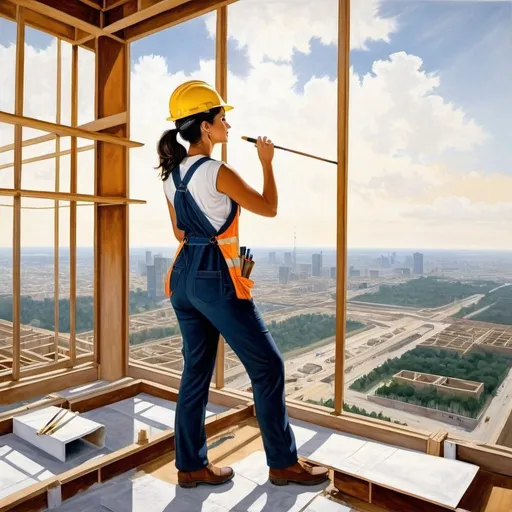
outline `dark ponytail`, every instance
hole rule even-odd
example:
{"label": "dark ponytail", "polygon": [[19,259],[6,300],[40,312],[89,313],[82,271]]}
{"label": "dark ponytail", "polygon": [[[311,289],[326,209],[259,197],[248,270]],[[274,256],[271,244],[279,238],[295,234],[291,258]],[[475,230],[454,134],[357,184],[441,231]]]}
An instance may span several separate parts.
{"label": "dark ponytail", "polygon": [[186,148],[177,141],[178,129],[172,129],[164,132],[164,133],[158,143],[157,150],[159,157],[160,164],[157,168],[161,168],[161,177],[164,182],[167,179],[173,168],[180,164],[187,154]]}
{"label": "dark ponytail", "polygon": [[178,166],[187,155],[187,151],[185,147],[177,141],[177,136],[179,131],[181,137],[192,145],[199,143],[201,140],[201,130],[200,126],[203,121],[213,124],[215,116],[223,109],[220,107],[215,107],[208,111],[184,118],[176,121],[176,128],[164,132],[158,143],[157,150],[159,157],[160,164],[156,169],[161,168],[162,170],[160,175],[163,181],[167,179],[174,168]]}

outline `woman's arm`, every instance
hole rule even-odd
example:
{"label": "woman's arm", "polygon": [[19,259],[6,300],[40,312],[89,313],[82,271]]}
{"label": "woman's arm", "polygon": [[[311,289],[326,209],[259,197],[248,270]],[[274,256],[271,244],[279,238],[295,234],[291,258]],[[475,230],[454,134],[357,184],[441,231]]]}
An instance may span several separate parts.
{"label": "woman's arm", "polygon": [[236,171],[226,164],[221,165],[218,172],[216,185],[218,191],[229,196],[242,207],[256,214],[268,217],[274,217],[277,215],[278,199],[277,189],[273,173],[272,160],[274,153],[274,148],[272,142],[265,137],[258,137],[257,145],[258,153],[262,166],[264,178],[263,193],[259,193],[245,182]]}
{"label": "woman's arm", "polygon": [[172,223],[173,231],[177,240],[180,242],[183,240],[184,236],[184,231],[180,230],[177,226],[177,222],[176,217],[175,210],[173,206],[170,201],[166,198],[169,212],[171,219]]}

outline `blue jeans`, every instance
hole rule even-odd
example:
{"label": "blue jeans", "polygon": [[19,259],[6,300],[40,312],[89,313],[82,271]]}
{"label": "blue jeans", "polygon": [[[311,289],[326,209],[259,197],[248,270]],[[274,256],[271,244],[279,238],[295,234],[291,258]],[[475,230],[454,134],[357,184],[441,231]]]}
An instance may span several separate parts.
{"label": "blue jeans", "polygon": [[191,268],[174,266],[171,278],[172,304],[177,316],[183,339],[184,368],[179,393],[175,421],[176,468],[184,472],[199,470],[208,464],[206,435],[204,425],[209,389],[214,369],[218,343],[220,333],[244,365],[252,384],[256,414],[260,428],[269,468],[279,469],[294,465],[298,460],[294,434],[290,426],[285,401],[285,384],[284,363],[275,343],[253,301],[237,299],[227,273],[221,270],[194,270],[194,264]]}

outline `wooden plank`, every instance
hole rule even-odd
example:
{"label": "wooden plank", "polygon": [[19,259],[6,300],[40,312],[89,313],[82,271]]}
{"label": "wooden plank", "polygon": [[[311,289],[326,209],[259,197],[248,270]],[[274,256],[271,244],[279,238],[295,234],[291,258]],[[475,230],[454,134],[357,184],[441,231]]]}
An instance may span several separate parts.
{"label": "wooden plank", "polygon": [[370,482],[336,471],[333,472],[333,484],[335,488],[344,494],[354,497],[363,501],[370,502]]}
{"label": "wooden plank", "polygon": [[[97,248],[98,259],[97,263],[99,302],[97,330],[99,358],[102,378],[109,380],[116,380],[126,375],[128,362],[127,323],[128,290],[126,284],[128,253],[127,226],[127,207],[120,205],[96,210],[96,221],[98,233]],[[97,57],[98,61],[97,76],[97,117],[104,117],[127,112],[128,106],[128,93],[129,65],[126,45],[107,38],[99,38]],[[99,195],[125,196],[127,192],[128,180],[127,151],[123,146],[99,142],[97,146],[96,159],[97,179],[95,192]],[[126,137],[127,125],[121,125],[108,131],[122,138]]]}
{"label": "wooden plank", "polygon": [[66,3],[59,0],[8,0],[14,3],[44,15],[50,18],[67,24],[91,34],[98,36],[104,34],[100,27],[100,12],[96,9],[92,8],[78,0],[66,0]]}
{"label": "wooden plank", "polygon": [[101,11],[103,8],[103,0],[78,0],[93,8]]}
{"label": "wooden plank", "polygon": [[141,38],[203,15],[216,9],[233,3],[238,0],[195,0],[192,2],[186,2],[172,9],[154,16],[124,29],[124,35],[127,42],[132,42]]}
{"label": "wooden plank", "polygon": [[512,509],[512,490],[499,487],[493,487],[481,512],[510,512]]}
{"label": "wooden plank", "polygon": [[444,442],[448,436],[448,432],[442,429],[433,433],[428,440],[427,447],[427,454],[437,456],[443,456],[444,452]]}
{"label": "wooden plank", "polygon": [[70,410],[77,411],[82,413],[88,411],[126,399],[137,395],[143,392],[141,388],[141,381],[137,380],[134,380],[115,385],[115,383],[107,389],[101,389],[93,393],[78,397],[68,399]]}
{"label": "wooden plank", "polygon": [[347,283],[346,279],[347,257],[347,215],[348,193],[348,173],[349,87],[350,49],[350,0],[339,0],[338,5],[338,73],[337,148],[338,161],[337,172],[337,220],[336,289],[336,332],[335,353],[334,408],[335,414],[341,414],[343,407],[345,355],[346,321],[346,291]]}
{"label": "wooden plank", "polygon": [[[59,359],[59,329],[60,325],[59,304],[59,264],[60,260],[59,255],[60,244],[59,239],[59,224],[60,216],[58,199],[54,203],[55,208],[54,213],[54,359],[57,363]],[[56,124],[61,124],[62,82],[62,44],[59,38],[57,44],[56,102]],[[60,192],[60,158],[61,154],[60,137],[56,137],[55,142],[55,191]]]}
{"label": "wooden plank", "polygon": [[[21,323],[21,305],[20,301],[21,289],[21,197],[14,197],[13,202],[13,292],[12,314],[13,322],[12,377],[16,382],[20,377],[20,370],[21,364],[20,360],[21,352],[20,327]],[[15,84],[15,115],[23,116],[24,90],[24,71],[25,35],[24,8],[18,5],[16,15],[17,28],[16,45]],[[16,126],[14,133],[14,189],[20,189],[22,181],[22,126]]]}
{"label": "wooden plank", "polygon": [[146,204],[145,200],[132,199],[121,197],[105,196],[101,196],[85,194],[73,194],[65,192],[53,192],[47,191],[25,190],[23,189],[18,191],[11,189],[4,189],[0,188],[0,196],[24,197],[28,197],[46,199],[58,199],[64,201],[81,201],[106,205],[142,204]]}
{"label": "wooden plank", "polygon": [[[128,376],[133,378],[153,382],[151,383],[167,386],[171,386],[174,388],[179,389],[181,377],[166,371],[151,368],[129,362],[128,371]],[[215,389],[214,384],[210,384],[209,399],[213,404],[220,405],[231,408],[237,407],[239,405],[248,405],[253,400],[250,398],[242,398],[226,390],[219,390]]]}
{"label": "wooden plank", "polygon": [[105,0],[105,5],[104,10],[105,12],[112,9],[131,1],[132,0]]}
{"label": "wooden plank", "polygon": [[[69,340],[68,351],[71,367],[75,366],[76,360],[76,316],[77,262],[77,208],[76,201],[71,201],[70,206],[70,240],[69,238],[70,246],[70,278],[69,283],[70,287],[69,296]],[[71,126],[76,127],[78,123],[78,47],[73,45],[71,59]],[[71,136],[70,178],[70,193],[77,194],[77,169],[78,165],[77,142],[77,136]]]}
{"label": "wooden plank", "polygon": [[[58,361],[54,361],[50,363],[42,363],[36,366],[32,365],[26,369],[22,368],[20,374],[20,378],[30,377],[39,375],[43,375],[49,372],[59,369],[66,368],[70,368],[69,358],[65,356],[61,356]],[[90,362],[93,362],[93,356],[90,354],[83,354],[78,357],[79,364],[82,364]]]}
{"label": "wooden plank", "polygon": [[[30,10],[25,10],[25,24],[33,28],[44,32],[52,36],[60,38],[67,42],[72,43],[75,41],[75,27],[52,18],[41,13]],[[9,0],[0,2],[0,16],[15,22],[16,20],[16,5]],[[92,49],[84,44],[83,49],[91,50]]]}
{"label": "wooden plank", "polygon": [[142,147],[142,143],[131,141],[123,137],[112,135],[108,133],[98,133],[76,127],[61,125],[24,116],[21,116],[0,111],[0,121],[17,126],[24,126],[52,133],[63,136],[72,136],[114,144],[126,147]]}
{"label": "wooden plank", "polygon": [[[110,116],[92,121],[79,126],[78,128],[94,132],[97,131],[101,131],[111,127],[126,123],[126,113],[122,113],[116,115]],[[57,138],[57,134],[50,133],[45,135],[23,140],[23,147],[29,146],[53,140]],[[14,150],[14,144],[11,144],[0,147],[0,153]],[[78,151],[82,150],[79,147]]]}
{"label": "wooden plank", "polygon": [[59,370],[35,377],[21,379],[17,382],[13,382],[0,385],[0,403],[5,404],[9,404],[54,392],[65,388],[89,383],[98,379],[98,369],[93,363],[87,363],[82,366],[78,366],[73,369],[67,369]]}
{"label": "wooden plank", "polygon": [[476,445],[471,443],[456,442],[457,446],[456,450],[457,460],[468,462],[477,465],[482,469],[491,472],[507,476],[512,477],[512,454],[498,450],[495,450],[489,447]]}
{"label": "wooden plank", "polygon": [[[227,101],[227,76],[228,64],[227,60],[228,56],[227,46],[228,34],[227,21],[228,23],[228,13],[226,5],[217,10],[216,29],[216,89],[224,100]],[[225,340],[220,336],[216,358],[215,377],[215,384],[218,389],[224,388],[225,366]],[[221,157],[222,161],[227,162],[227,144],[222,144],[221,153]]]}
{"label": "wooden plank", "polygon": [[155,1],[149,4],[141,5],[139,10],[137,0],[132,0],[128,2],[124,2],[116,8],[106,12],[106,25],[103,29],[109,33],[114,33],[127,28],[152,17],[165,12],[191,0],[163,0]]}
{"label": "wooden plank", "polygon": [[[105,12],[105,19],[104,28],[110,33],[116,32],[119,34],[123,33],[123,26],[133,23],[129,21],[122,21],[127,19],[131,20],[131,17],[139,11],[139,0],[128,0],[127,2],[123,2],[117,6]],[[111,30],[110,26],[119,27],[115,30]]]}
{"label": "wooden plank", "polygon": [[405,512],[446,512],[450,509],[421,500],[410,496],[404,495],[393,490],[382,487],[372,483],[372,499],[371,503],[377,506],[381,506],[386,510]]}
{"label": "wooden plank", "polygon": [[[71,149],[67,150],[60,150],[60,138],[57,136],[55,136],[56,144],[56,152],[50,153],[43,155],[29,158],[22,160],[22,164],[28,164],[46,160],[54,158],[59,159],[58,157],[66,156],[71,154]],[[79,153],[87,151],[94,150],[95,145],[88,145],[77,148],[77,152]],[[10,168],[14,166],[14,162],[0,165],[0,170]]]}

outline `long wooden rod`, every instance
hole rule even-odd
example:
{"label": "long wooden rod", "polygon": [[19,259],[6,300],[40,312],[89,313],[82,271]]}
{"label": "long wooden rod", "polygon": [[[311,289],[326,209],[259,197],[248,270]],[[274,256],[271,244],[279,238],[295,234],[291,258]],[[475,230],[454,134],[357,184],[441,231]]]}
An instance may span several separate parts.
{"label": "long wooden rod", "polygon": [[100,133],[78,127],[73,127],[64,125],[60,125],[42,120],[0,111],[0,122],[11,124],[17,126],[24,126],[64,136],[76,136],[82,138],[116,144],[128,147],[142,147],[142,143],[131,141],[123,137],[114,136],[107,133]]}
{"label": "long wooden rod", "polygon": [[[21,339],[20,335],[21,309],[20,300],[21,290],[21,196],[14,196],[13,227],[13,349],[12,377],[14,381],[19,380],[21,363],[20,359],[21,353]],[[15,85],[15,113],[18,117],[23,115],[24,85],[24,58],[25,36],[24,8],[17,5],[16,18],[17,25],[16,48]],[[14,190],[21,190],[22,170],[22,125],[15,125],[14,142],[15,146],[14,153]]]}
{"label": "long wooden rod", "polygon": [[338,156],[337,179],[337,230],[336,273],[336,330],[334,390],[335,414],[341,414],[343,406],[345,361],[346,313],[346,278],[347,256],[347,218],[348,184],[349,90],[350,42],[350,0],[338,0],[338,101],[337,150]]}
{"label": "long wooden rod", "polygon": [[[76,280],[77,276],[76,267],[77,263],[76,258],[77,246],[76,232],[77,214],[76,201],[71,201],[70,210],[70,284],[69,307],[70,320],[69,343],[69,353],[70,365],[73,367],[76,361]],[[71,126],[76,127],[78,123],[78,46],[72,46],[71,101]],[[70,193],[77,194],[77,137],[72,135],[71,141],[70,176]]]}
{"label": "long wooden rod", "polygon": [[111,196],[102,196],[78,193],[58,192],[31,190],[27,190],[23,189],[17,190],[10,188],[0,188],[0,196],[13,197],[21,197],[47,199],[58,199],[62,201],[81,201],[106,205],[135,204],[146,204],[146,200],[132,199],[123,197]]}
{"label": "long wooden rod", "polygon": [[[65,156],[71,154],[71,149],[66,150],[61,150],[43,155],[29,158],[22,160],[22,164],[26,164],[38,162],[59,157]],[[82,146],[77,149],[78,153],[91,150],[96,147],[92,144],[93,145]],[[14,167],[14,162],[13,162],[0,165],[0,170],[2,170]],[[55,140],[60,139],[60,136],[53,137]],[[58,143],[59,147],[60,147],[60,142]]]}
{"label": "long wooden rod", "polygon": [[[337,165],[338,162],[321,157],[317,156],[307,153],[280,146],[274,144],[274,148],[282,150],[311,158],[330,163]],[[242,139],[252,143],[256,144],[257,140],[256,138],[245,136],[241,136]]]}
{"label": "long wooden rod", "polygon": [[[59,238],[59,203],[58,199],[54,201],[55,208],[54,213],[54,359],[57,363],[59,356],[59,325],[60,321],[59,314],[59,247],[60,243]],[[61,70],[62,64],[61,39],[59,38],[57,42],[57,49],[56,104],[56,123],[61,124]],[[60,135],[55,138],[55,191],[60,192],[60,162],[61,144]]]}
{"label": "long wooden rod", "polygon": [[[217,18],[216,29],[216,89],[225,101],[227,101],[227,49],[228,27],[227,29],[228,16],[227,5],[218,9],[216,14]],[[215,385],[218,390],[224,388],[225,368],[225,342],[221,335],[219,340],[217,354],[215,373]],[[227,162],[227,145],[223,143],[221,151],[221,160]]]}

